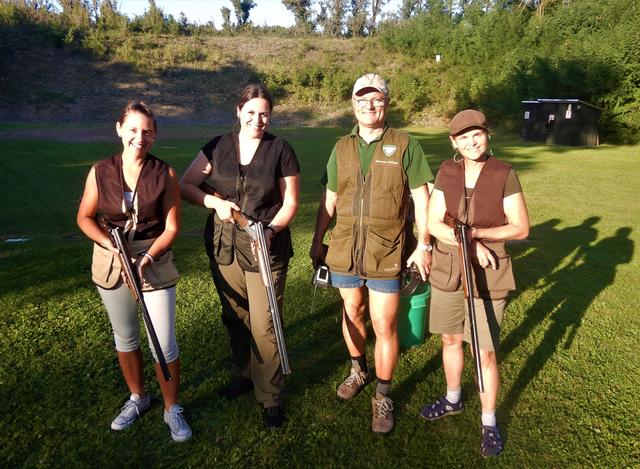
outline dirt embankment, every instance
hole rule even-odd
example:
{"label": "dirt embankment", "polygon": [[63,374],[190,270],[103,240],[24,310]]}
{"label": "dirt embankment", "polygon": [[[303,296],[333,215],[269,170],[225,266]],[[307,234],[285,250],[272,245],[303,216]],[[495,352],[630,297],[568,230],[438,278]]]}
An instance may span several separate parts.
{"label": "dirt embankment", "polygon": [[[281,38],[265,41],[260,38],[208,38],[199,42],[196,38],[182,39],[189,42],[184,51],[174,38],[160,38],[158,43],[141,45],[137,64],[97,57],[78,49],[47,44],[38,35],[9,34],[3,29],[0,37],[0,122],[39,123],[55,123],[56,128],[0,129],[0,138],[42,138],[70,141],[96,141],[113,139],[113,124],[126,103],[133,99],[145,101],[156,112],[162,135],[164,125],[181,125],[180,136],[186,138],[199,130],[188,130],[188,126],[232,126],[236,119],[234,106],[238,90],[247,83],[259,81],[274,63],[285,64],[295,56],[310,60],[319,52],[315,49],[302,53],[296,39]],[[348,103],[316,105],[296,103],[292,96],[277,96],[273,119],[274,126],[296,126],[305,125],[326,126],[345,125],[350,122]],[[179,55],[197,46],[206,53],[206,58],[197,63],[180,62]],[[320,48],[337,48],[345,46],[328,41]],[[172,54],[177,55],[172,65],[161,62]]]}

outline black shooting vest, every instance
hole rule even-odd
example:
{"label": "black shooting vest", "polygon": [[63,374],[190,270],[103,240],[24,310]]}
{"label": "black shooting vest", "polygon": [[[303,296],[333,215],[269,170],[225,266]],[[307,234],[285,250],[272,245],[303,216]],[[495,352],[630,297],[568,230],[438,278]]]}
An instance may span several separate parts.
{"label": "black shooting vest", "polygon": [[[240,173],[238,161],[238,135],[234,133],[227,133],[214,138],[207,146],[212,147],[210,158],[212,172],[206,183],[224,199],[235,202],[247,216],[268,225],[282,206],[283,201],[280,193],[279,178],[280,156],[288,144],[283,140],[269,133],[265,133],[243,177]],[[220,265],[230,265],[236,255],[239,264],[245,271],[258,272],[258,265],[251,251],[250,236],[237,225],[223,222],[214,211],[207,220],[204,233],[207,255]],[[286,227],[272,237],[270,250],[271,270],[276,271],[286,268],[293,253],[290,229]]]}

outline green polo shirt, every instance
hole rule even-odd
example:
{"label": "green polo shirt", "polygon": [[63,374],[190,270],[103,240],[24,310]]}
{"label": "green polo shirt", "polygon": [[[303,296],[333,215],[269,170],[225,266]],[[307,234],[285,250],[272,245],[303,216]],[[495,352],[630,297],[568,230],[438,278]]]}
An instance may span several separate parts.
{"label": "green polo shirt", "polygon": [[[420,145],[415,138],[409,135],[409,144],[403,156],[403,167],[408,179],[409,189],[414,189],[429,182],[433,181],[434,177],[426,158]],[[358,140],[359,157],[363,176],[367,174],[374,153],[378,143],[382,140],[384,133],[378,138],[367,144],[358,134],[358,126],[356,123],[351,132],[351,136],[356,136]],[[337,172],[336,149],[334,146],[326,167],[326,171],[320,182],[328,189],[337,193]],[[384,127],[386,132],[388,127]]]}

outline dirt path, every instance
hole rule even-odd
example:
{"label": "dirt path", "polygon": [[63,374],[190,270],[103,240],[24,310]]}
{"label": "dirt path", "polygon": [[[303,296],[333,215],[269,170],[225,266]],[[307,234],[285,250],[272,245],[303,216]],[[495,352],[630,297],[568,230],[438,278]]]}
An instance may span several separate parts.
{"label": "dirt path", "polygon": [[[0,130],[0,139],[31,139],[77,143],[112,142],[117,142],[118,138],[113,124],[99,124],[85,127],[80,126],[60,127],[16,128]],[[158,136],[158,141],[178,139],[200,139],[204,140],[211,137],[222,129],[218,127],[208,127],[200,125],[189,126],[185,125],[160,125],[160,132]]]}

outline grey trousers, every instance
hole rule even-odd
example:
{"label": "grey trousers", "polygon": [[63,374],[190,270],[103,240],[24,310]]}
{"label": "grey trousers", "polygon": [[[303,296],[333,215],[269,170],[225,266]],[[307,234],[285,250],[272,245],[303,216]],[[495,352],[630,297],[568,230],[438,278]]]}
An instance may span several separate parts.
{"label": "grey trousers", "polygon": [[[140,319],[137,312],[137,304],[128,287],[121,282],[118,287],[110,290],[97,286],[99,292],[108,314],[112,327],[117,351],[126,352],[134,351],[139,347],[140,331]],[[175,321],[176,287],[172,287],[143,293],[144,299],[166,361],[170,364],[180,356],[175,333]],[[156,362],[158,361],[154,347],[148,334],[147,335],[150,349]]]}
{"label": "grey trousers", "polygon": [[[210,260],[211,271],[222,305],[222,320],[229,334],[233,357],[240,375],[248,378],[253,381],[256,400],[266,408],[282,404],[285,381],[282,372],[271,315],[268,309],[268,297],[259,273],[245,272],[235,260],[231,265],[221,266]],[[273,273],[277,301],[282,314],[283,294],[285,288],[287,269]]]}

